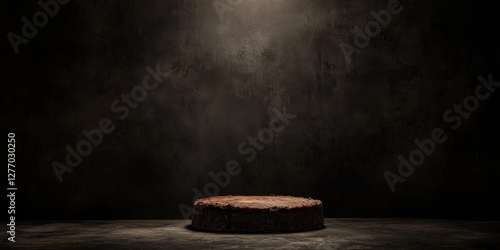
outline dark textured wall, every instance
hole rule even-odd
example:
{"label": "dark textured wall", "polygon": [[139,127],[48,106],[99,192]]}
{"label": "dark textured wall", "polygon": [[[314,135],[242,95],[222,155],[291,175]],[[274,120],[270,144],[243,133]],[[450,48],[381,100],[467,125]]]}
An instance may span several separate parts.
{"label": "dark textured wall", "polygon": [[[370,10],[386,9],[389,1],[299,0],[247,0],[224,14],[225,20],[220,20],[211,0],[163,1],[70,1],[28,43],[21,45],[15,55],[6,36],[2,45],[3,107],[2,120],[8,130],[17,133],[18,216],[27,219],[180,218],[179,203],[191,204],[194,188],[201,190],[210,180],[209,171],[222,171],[229,160],[237,160],[244,169],[219,194],[277,194],[313,197],[324,201],[326,217],[397,216],[449,218],[498,218],[499,196],[499,93],[483,102],[456,132],[447,128],[449,138],[403,183],[396,184],[396,192],[391,191],[383,175],[385,171],[398,172],[398,155],[406,157],[416,148],[414,140],[428,138],[435,127],[450,128],[442,118],[444,111],[474,92],[478,75],[493,74],[493,79],[500,79],[497,11],[492,1],[400,1],[404,9],[348,64],[338,45],[342,42],[353,44],[352,28],[373,20]],[[74,147],[84,138],[81,131],[97,128],[102,118],[110,118],[116,128],[70,173],[60,183],[53,171],[53,161],[65,163],[66,145]],[[280,135],[248,164],[238,152],[238,144],[267,126],[273,109],[281,110],[286,106],[287,112],[297,115]],[[169,75],[123,120],[109,108],[113,101],[142,82],[147,66],[157,66]],[[2,33],[21,32],[21,16],[31,17],[39,8],[36,1],[9,1],[2,4]]]}

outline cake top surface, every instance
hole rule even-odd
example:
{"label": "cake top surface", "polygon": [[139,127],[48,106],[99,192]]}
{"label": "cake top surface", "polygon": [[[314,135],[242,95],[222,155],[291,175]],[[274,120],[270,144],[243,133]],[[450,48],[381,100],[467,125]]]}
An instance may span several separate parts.
{"label": "cake top surface", "polygon": [[252,209],[268,209],[272,210],[305,208],[308,207],[322,206],[321,200],[315,200],[311,198],[305,198],[289,196],[215,196],[210,198],[199,199],[194,202],[194,205],[208,206],[229,208]]}

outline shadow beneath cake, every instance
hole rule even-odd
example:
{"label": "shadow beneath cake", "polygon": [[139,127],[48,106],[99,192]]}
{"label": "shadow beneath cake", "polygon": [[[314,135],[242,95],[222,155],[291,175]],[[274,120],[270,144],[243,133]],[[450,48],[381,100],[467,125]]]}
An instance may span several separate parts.
{"label": "shadow beneath cake", "polygon": [[306,230],[288,231],[264,231],[254,232],[234,231],[216,231],[202,230],[194,228],[192,225],[186,225],[184,228],[190,231],[195,232],[201,233],[222,234],[237,234],[235,235],[241,234],[239,235],[247,234],[251,235],[260,234],[294,234],[307,232],[318,231],[322,230],[326,228],[324,225],[321,227],[313,229]]}

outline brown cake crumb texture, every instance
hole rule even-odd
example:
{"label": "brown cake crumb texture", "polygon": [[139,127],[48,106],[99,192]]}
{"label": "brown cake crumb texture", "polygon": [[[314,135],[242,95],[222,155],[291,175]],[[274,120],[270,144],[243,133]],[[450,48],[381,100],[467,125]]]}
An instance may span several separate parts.
{"label": "brown cake crumb texture", "polygon": [[312,207],[322,206],[321,201],[310,198],[305,198],[289,196],[217,196],[196,200],[194,203],[195,206],[207,206],[223,208],[228,208],[264,210],[296,209]]}
{"label": "brown cake crumb texture", "polygon": [[315,199],[286,196],[216,196],[195,201],[193,211],[192,227],[199,230],[208,231],[231,232],[261,233],[266,232],[293,232],[311,230],[323,228],[323,221],[324,223],[322,202]]}

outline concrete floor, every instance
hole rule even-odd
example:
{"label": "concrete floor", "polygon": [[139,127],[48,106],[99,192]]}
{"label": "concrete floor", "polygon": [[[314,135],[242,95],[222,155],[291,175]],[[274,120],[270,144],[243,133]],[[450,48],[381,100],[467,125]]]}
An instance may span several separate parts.
{"label": "concrete floor", "polygon": [[437,220],[393,219],[325,219],[326,227],[321,230],[297,233],[281,234],[231,234],[211,233],[194,231],[189,228],[189,221],[179,220],[117,221],[42,222],[28,222],[18,223],[16,230],[16,243],[11,243],[4,238],[1,243],[0,249],[110,249],[465,249],[500,249],[500,222],[455,221]]}

